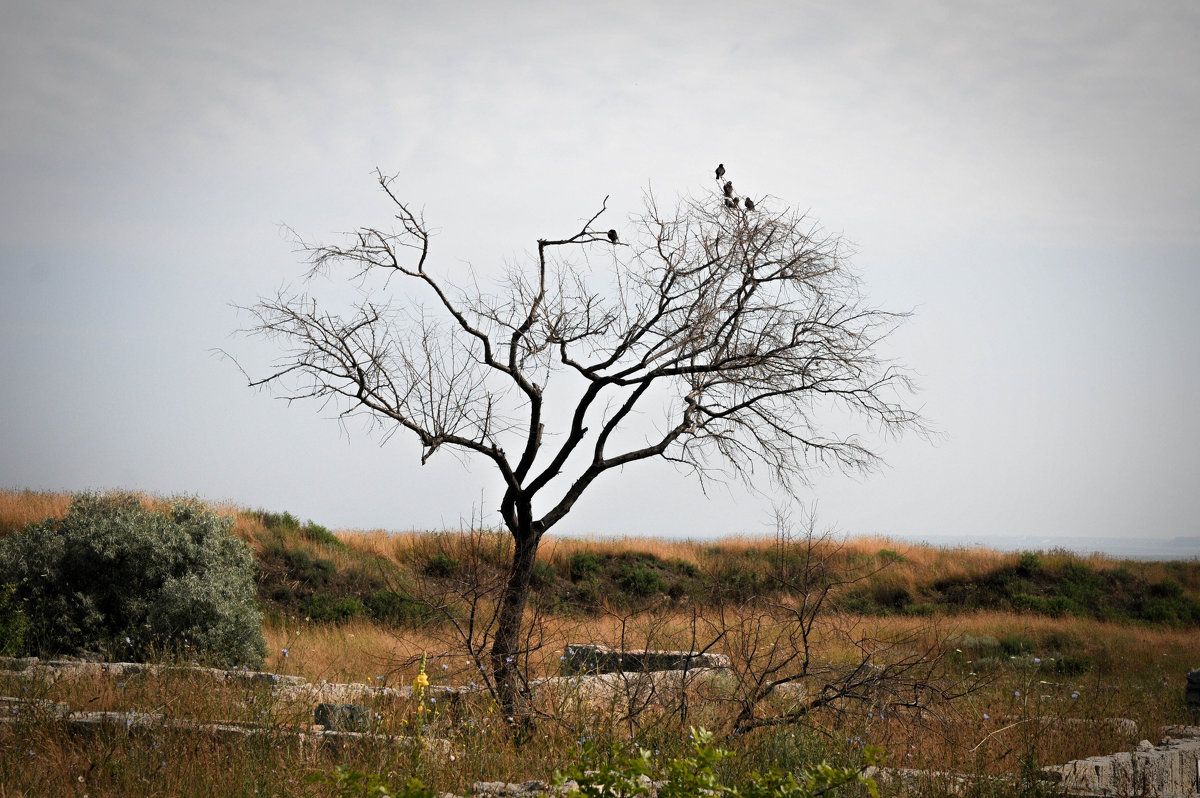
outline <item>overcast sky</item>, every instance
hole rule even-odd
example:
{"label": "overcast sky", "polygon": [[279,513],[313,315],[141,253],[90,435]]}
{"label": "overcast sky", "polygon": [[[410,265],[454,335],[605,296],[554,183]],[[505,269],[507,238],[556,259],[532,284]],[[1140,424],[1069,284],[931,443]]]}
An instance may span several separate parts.
{"label": "overcast sky", "polygon": [[[1083,536],[1111,541],[1200,535],[1200,37],[1200,6],[1193,2],[594,2],[590,3],[4,2],[0,18],[0,487],[51,489],[132,488],[282,510],[337,528],[454,528],[480,515],[495,524],[499,482],[485,465],[438,456],[421,468],[415,440],[400,434],[384,445],[358,425],[338,426],[335,410],[252,391],[222,348],[252,367],[270,360],[270,345],[233,334],[249,320],[234,307],[299,283],[305,267],[280,225],[317,240],[389,218],[371,171],[397,173],[396,190],[437,228],[433,268],[453,278],[529,262],[537,238],[569,235],[610,196],[607,220],[619,229],[651,185],[660,198],[710,190],[714,166],[723,161],[743,193],[775,195],[852,242],[868,296],[882,308],[916,313],[888,345],[919,377],[918,405],[944,438],[883,443],[889,468],[860,478],[818,473],[796,500],[817,506],[821,519],[848,533],[962,538],[985,543],[1020,534],[1053,543]],[[663,465],[639,464],[598,484],[561,527],[561,532],[699,537],[767,533],[775,496],[752,495],[736,485],[702,494],[694,480]]]}

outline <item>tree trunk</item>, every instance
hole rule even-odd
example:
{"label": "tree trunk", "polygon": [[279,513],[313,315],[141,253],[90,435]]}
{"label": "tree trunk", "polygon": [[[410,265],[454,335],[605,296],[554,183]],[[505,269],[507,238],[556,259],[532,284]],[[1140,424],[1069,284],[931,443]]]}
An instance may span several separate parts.
{"label": "tree trunk", "polygon": [[527,525],[513,530],[514,548],[512,567],[502,600],[491,655],[493,672],[499,700],[506,717],[515,722],[520,721],[529,714],[527,690],[520,671],[522,648],[521,634],[523,617],[529,594],[531,579],[540,538]]}

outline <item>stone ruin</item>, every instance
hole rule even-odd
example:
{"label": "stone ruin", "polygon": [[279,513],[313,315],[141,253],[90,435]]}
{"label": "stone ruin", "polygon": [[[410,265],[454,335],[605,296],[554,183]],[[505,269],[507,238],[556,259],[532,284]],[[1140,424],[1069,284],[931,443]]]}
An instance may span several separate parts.
{"label": "stone ruin", "polygon": [[1044,768],[1042,772],[1049,781],[1057,783],[1067,794],[1095,796],[1156,796],[1160,798],[1180,798],[1200,795],[1200,726],[1170,726],[1163,729],[1164,737],[1157,746],[1146,740],[1141,741],[1135,750],[1073,761],[1060,765]]}
{"label": "stone ruin", "polygon": [[[266,673],[123,663],[106,663],[0,658],[0,669],[28,672],[51,680],[88,674],[118,677],[173,671],[200,673],[221,682],[270,687],[295,699],[317,701],[313,727],[296,731],[301,737],[316,742],[326,739],[342,741],[383,739],[372,732],[374,715],[370,706],[343,702],[388,695],[411,699],[411,687],[379,688],[358,684],[310,684],[304,678]],[[1158,746],[1145,739],[1135,749],[1042,768],[1042,777],[1065,794],[1077,796],[1155,796],[1159,798],[1200,798],[1200,725],[1165,727]],[[681,680],[691,672],[716,674],[729,667],[729,660],[721,655],[684,651],[622,650],[587,644],[568,644],[561,661],[564,675],[531,681],[534,690],[570,685],[615,692],[662,680]],[[20,709],[48,712],[74,724],[189,728],[215,733],[243,735],[268,732],[251,724],[206,724],[135,712],[71,712],[67,705],[0,697],[0,722]],[[883,783],[920,784],[935,780],[943,784],[948,795],[971,789],[968,778],[959,774],[941,774],[892,768],[877,768],[870,774]],[[519,783],[480,782],[473,785],[472,796],[537,796],[560,792],[543,781]],[[1195,723],[1200,723],[1200,671],[1188,672],[1183,700]],[[425,744],[450,751],[448,741],[426,740]],[[478,692],[464,688],[440,687],[438,693]],[[1132,722],[1115,719],[1123,730]]]}
{"label": "stone ruin", "polygon": [[[1041,777],[1069,796],[1152,796],[1156,798],[1195,798],[1200,795],[1200,725],[1182,726],[1163,727],[1161,741],[1157,745],[1143,739],[1134,750],[1093,757],[1042,768]],[[898,781],[908,784],[920,784],[935,778],[943,784],[948,795],[966,792],[970,787],[969,780],[958,774],[933,774],[926,772],[881,768],[871,774],[881,781]],[[1194,723],[1200,720],[1200,668],[1187,674],[1184,701]],[[1136,733],[1136,724],[1127,719],[1101,719],[1090,723],[1105,723],[1126,732]],[[1090,721],[1076,719],[1057,719],[1061,724],[1082,725]]]}
{"label": "stone ruin", "polygon": [[560,672],[565,675],[622,673],[643,673],[667,671],[683,671],[703,669],[725,669],[731,667],[727,656],[717,654],[687,651],[613,649],[605,646],[588,644],[568,644],[565,648]]}

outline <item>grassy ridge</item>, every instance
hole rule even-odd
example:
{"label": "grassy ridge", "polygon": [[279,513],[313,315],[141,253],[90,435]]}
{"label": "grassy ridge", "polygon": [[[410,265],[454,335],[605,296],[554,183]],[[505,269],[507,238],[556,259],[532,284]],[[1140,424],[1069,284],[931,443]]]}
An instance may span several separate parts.
{"label": "grassy ridge", "polygon": [[[837,597],[843,609],[866,615],[936,616],[995,611],[1184,627],[1200,626],[1200,560],[1160,562],[1121,560],[1098,555],[1082,557],[1066,551],[1002,553],[982,548],[941,549],[873,538],[827,541],[831,568],[858,570],[865,578]],[[467,562],[475,569],[469,576],[477,581],[502,578],[510,555],[507,534],[333,532],[312,521],[302,522],[291,514],[227,507],[215,508],[234,517],[236,533],[250,545],[260,566],[259,596],[267,610],[322,621],[342,622],[357,618],[409,626],[429,621],[428,612],[413,595],[437,582],[448,584],[467,578]],[[613,540],[549,539],[542,547],[532,583],[541,608],[560,614],[595,613],[607,607],[631,609],[651,601],[709,603],[775,595],[796,554],[772,539],[735,538],[708,542],[630,538]],[[65,512],[70,495],[27,491],[0,491],[0,534],[10,533],[27,523]],[[162,504],[158,497],[146,497],[147,504]]]}

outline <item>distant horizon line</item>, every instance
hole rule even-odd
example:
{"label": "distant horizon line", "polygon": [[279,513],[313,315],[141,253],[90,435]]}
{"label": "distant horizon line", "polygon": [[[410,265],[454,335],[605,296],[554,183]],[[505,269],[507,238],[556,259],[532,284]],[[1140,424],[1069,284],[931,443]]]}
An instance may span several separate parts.
{"label": "distant horizon line", "polygon": [[1148,557],[1158,558],[1167,554],[1177,558],[1191,559],[1200,557],[1200,535],[1134,539],[1106,537],[1030,535],[1009,534],[981,537],[959,534],[943,534],[897,533],[880,536],[913,542],[927,542],[932,545],[942,545],[951,541],[956,545],[982,546],[1005,551],[1065,549],[1077,554],[1097,553],[1135,558]]}

